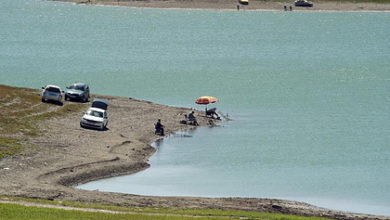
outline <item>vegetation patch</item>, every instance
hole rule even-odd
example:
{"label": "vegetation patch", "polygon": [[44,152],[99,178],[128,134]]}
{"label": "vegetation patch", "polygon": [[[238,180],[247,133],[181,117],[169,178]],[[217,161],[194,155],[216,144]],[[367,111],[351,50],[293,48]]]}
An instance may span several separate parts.
{"label": "vegetation patch", "polygon": [[[12,204],[0,204],[0,212],[5,220],[6,219],[11,220],[15,219],[20,220],[32,220],[36,219],[43,220],[49,220],[76,219],[81,220],[85,219],[92,220],[126,220],[137,220],[141,219],[146,220],[165,220],[194,219],[194,217],[174,216],[155,215],[133,214],[113,214],[98,212],[89,212],[74,210],[66,210],[49,208],[37,207],[30,207]],[[202,220],[211,218],[204,218],[195,218]],[[229,219],[227,218],[212,218],[215,219]]]}
{"label": "vegetation patch", "polygon": [[39,125],[41,121],[55,117],[59,117],[74,112],[81,111],[81,109],[85,108],[85,105],[80,103],[66,103],[62,106],[53,104],[43,103],[41,101],[40,91],[38,90],[12,87],[3,85],[0,85],[0,158],[9,156],[20,153],[25,146],[23,145],[21,140],[27,137],[35,136],[39,135],[41,131]]}
{"label": "vegetation patch", "polygon": [[[84,208],[100,210],[106,210],[124,212],[123,219],[134,219],[131,217],[136,216],[140,219],[160,219],[164,217],[163,219],[239,219],[248,219],[271,220],[329,220],[328,218],[312,217],[307,217],[291,215],[270,213],[265,213],[252,211],[230,210],[208,209],[183,209],[161,208],[155,208],[131,207],[107,205],[92,203],[87,203],[64,201],[53,201],[41,199],[37,199],[17,197],[10,197],[0,196],[0,199],[15,201],[22,201],[42,204],[59,205],[69,207]],[[126,214],[126,212],[130,212],[134,214]],[[52,209],[53,213],[56,209]],[[66,218],[58,218],[62,220]],[[111,214],[113,216],[117,215]]]}
{"label": "vegetation patch", "polygon": [[21,152],[22,148],[22,145],[20,144],[18,139],[12,138],[8,138],[0,137],[0,159],[8,156],[16,154]]}

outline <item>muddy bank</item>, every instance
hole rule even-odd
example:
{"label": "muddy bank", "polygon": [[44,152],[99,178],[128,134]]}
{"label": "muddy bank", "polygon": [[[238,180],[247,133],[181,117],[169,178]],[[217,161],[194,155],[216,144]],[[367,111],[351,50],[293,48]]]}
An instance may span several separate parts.
{"label": "muddy bank", "polygon": [[[154,124],[158,118],[162,119],[167,134],[184,129],[192,129],[193,126],[179,123],[191,110],[187,108],[171,107],[124,97],[98,96],[107,99],[111,102],[108,110],[109,118],[108,130],[100,131],[80,128],[79,122],[83,111],[89,107],[90,103],[76,103],[82,107],[77,110],[69,110],[67,103],[63,106],[41,103],[34,105],[35,109],[50,107],[47,111],[56,111],[60,109],[65,109],[67,114],[51,117],[37,122],[41,131],[39,135],[31,136],[20,134],[16,134],[20,139],[34,147],[26,149],[21,153],[0,160],[0,195],[17,196],[55,200],[65,200],[83,202],[95,202],[122,206],[145,207],[194,208],[229,209],[247,210],[293,214],[308,216],[320,216],[338,219],[390,219],[385,217],[334,211],[320,208],[301,202],[271,199],[249,198],[211,198],[189,197],[157,197],[95,191],[87,191],[74,188],[75,185],[98,179],[133,173],[149,167],[148,159],[156,150],[149,145],[161,137],[154,134]],[[208,126],[210,119],[205,117],[203,111],[197,111],[196,115],[201,126]],[[40,92],[36,90],[28,90],[27,92],[38,97]],[[3,103],[0,108],[7,105]],[[12,100],[10,105],[16,102]]]}
{"label": "muddy bank", "polygon": [[[100,5],[106,5],[132,7],[177,9],[200,9],[223,10],[237,10],[238,0],[158,0],[52,0],[55,1],[71,2],[77,4]],[[390,4],[384,3],[375,3],[369,2],[359,3],[340,1],[315,1],[313,8],[297,7],[294,6],[294,1],[279,2],[273,1],[258,0],[256,1],[249,1],[249,5],[240,5],[240,10],[264,10],[283,11],[285,6],[291,6],[293,11],[390,11]]]}

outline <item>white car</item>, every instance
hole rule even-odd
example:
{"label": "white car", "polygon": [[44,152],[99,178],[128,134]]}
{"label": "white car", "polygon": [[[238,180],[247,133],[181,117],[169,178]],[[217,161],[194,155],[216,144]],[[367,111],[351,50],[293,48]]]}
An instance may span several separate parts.
{"label": "white car", "polygon": [[100,130],[105,130],[108,122],[108,116],[106,110],[98,108],[92,107],[90,107],[84,114],[80,122],[80,126],[84,128],[85,127],[96,128]]}
{"label": "white car", "polygon": [[42,92],[42,102],[46,102],[50,100],[51,101],[55,101],[61,103],[62,103],[62,92],[63,92],[60,87],[53,85],[47,85],[46,87],[42,87],[43,91]]}

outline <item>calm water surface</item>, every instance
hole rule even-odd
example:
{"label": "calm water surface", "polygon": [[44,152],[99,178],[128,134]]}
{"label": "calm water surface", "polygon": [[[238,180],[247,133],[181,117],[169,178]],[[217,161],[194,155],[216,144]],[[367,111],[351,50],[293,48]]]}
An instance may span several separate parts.
{"label": "calm water surface", "polygon": [[29,0],[2,0],[0,6],[0,83],[15,86],[37,88],[47,84],[55,84],[64,87],[75,81],[89,82],[94,93],[127,96],[171,105],[201,108],[193,103],[199,95],[212,95],[221,99],[216,107],[234,119],[216,128],[203,128],[174,135],[154,145],[159,149],[150,160],[152,167],[138,174],[88,183],[79,188],[150,195],[267,197],[299,200],[330,208],[376,214],[390,215],[390,37],[390,13],[326,13],[172,10],[144,9],[93,6],[78,6],[70,4]]}

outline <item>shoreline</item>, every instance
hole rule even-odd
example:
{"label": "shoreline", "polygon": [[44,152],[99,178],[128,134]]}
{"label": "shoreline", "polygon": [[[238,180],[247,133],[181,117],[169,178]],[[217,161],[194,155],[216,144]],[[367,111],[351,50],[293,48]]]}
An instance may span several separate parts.
{"label": "shoreline", "polygon": [[[233,0],[218,0],[214,1],[200,0],[143,0],[135,1],[137,0],[124,1],[102,0],[56,0],[46,0],[48,1],[72,3],[78,5],[85,5],[108,6],[119,7],[142,8],[169,9],[170,10],[202,10],[225,11],[237,11],[237,1]],[[240,5],[240,11],[274,12],[280,11],[284,11],[284,6],[292,6],[292,11],[305,12],[386,12],[390,12],[390,3],[372,3],[368,2],[362,3],[344,2],[332,1],[314,2],[313,8],[295,7],[293,2],[289,3],[285,2],[274,2],[262,1],[258,1],[251,1],[248,6]]]}
{"label": "shoreline", "polygon": [[[155,207],[179,209],[184,208],[190,208],[232,210],[241,210],[310,216],[327,217],[337,219],[389,219],[389,217],[332,210],[318,207],[302,202],[277,199],[257,198],[224,198],[143,196],[123,193],[104,192],[95,190],[88,191],[75,188],[74,186],[84,182],[134,173],[149,167],[148,159],[157,150],[150,145],[162,137],[155,135],[153,124],[157,118],[161,118],[166,130],[167,135],[183,129],[190,129],[195,127],[179,123],[191,109],[187,108],[173,107],[157,104],[147,101],[142,101],[131,98],[98,95],[94,97],[107,98],[110,103],[108,108],[109,120],[108,131],[99,131],[79,128],[79,122],[82,112],[89,107],[90,103],[76,103],[80,110],[71,110],[69,106],[75,103],[65,102],[64,107],[40,102],[33,108],[44,108],[49,107],[51,111],[66,110],[67,114],[39,121],[39,127],[43,131],[40,136],[20,136],[28,145],[37,146],[18,154],[0,159],[0,175],[4,178],[0,178],[0,195],[52,200],[94,203],[134,207]],[[196,111],[196,116],[201,126],[207,126],[209,122],[202,111]],[[39,90],[16,88],[14,90],[24,90],[30,95],[39,99]],[[15,103],[15,98],[5,105],[10,106]],[[18,109],[24,111],[27,109]]]}

